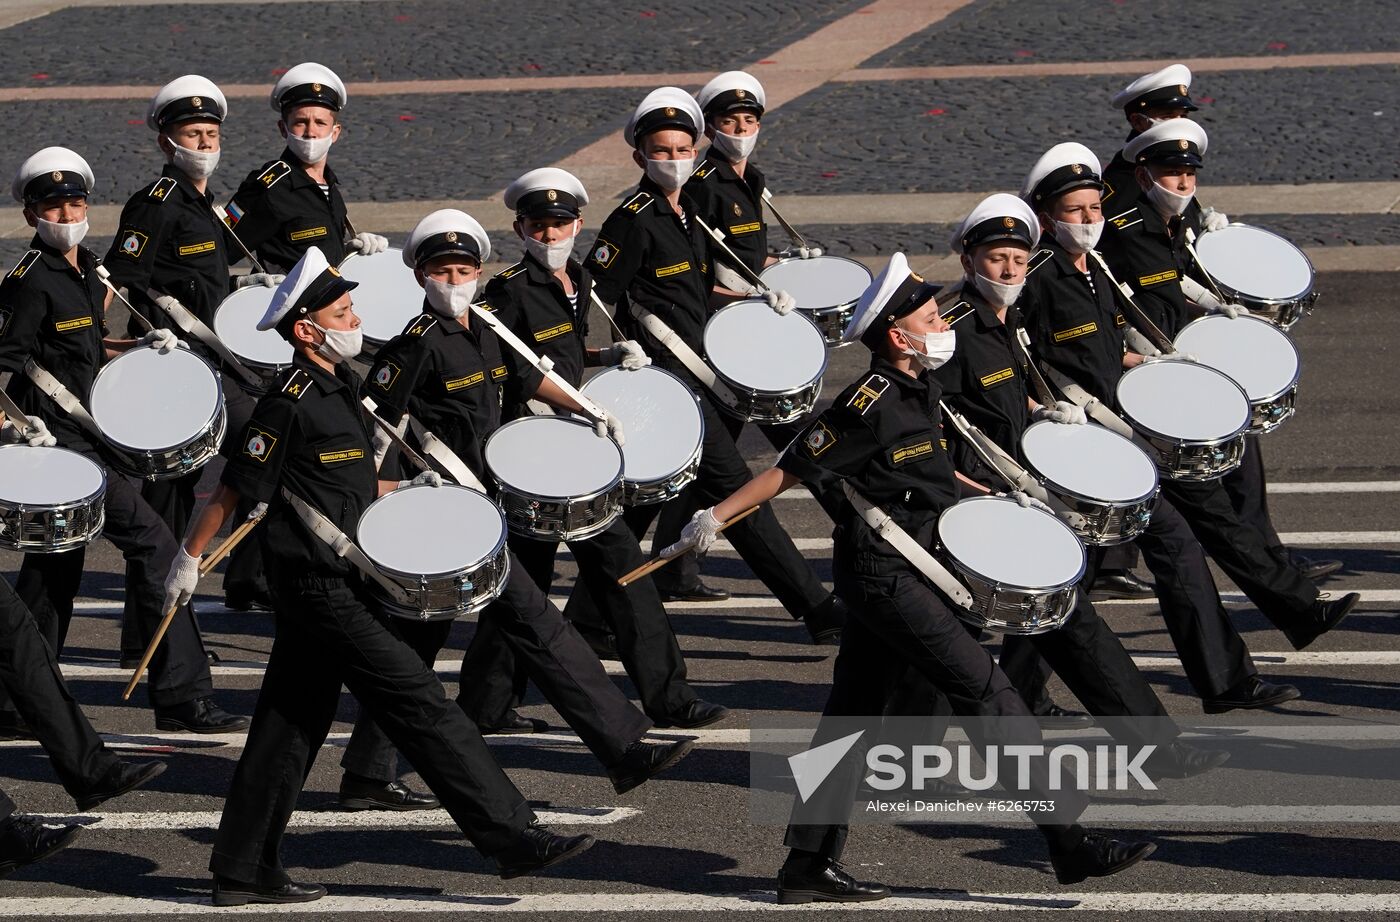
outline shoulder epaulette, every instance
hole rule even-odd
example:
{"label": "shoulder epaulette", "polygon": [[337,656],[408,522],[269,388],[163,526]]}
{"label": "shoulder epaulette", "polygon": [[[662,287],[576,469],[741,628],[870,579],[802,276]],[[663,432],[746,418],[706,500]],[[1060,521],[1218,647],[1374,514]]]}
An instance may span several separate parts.
{"label": "shoulder epaulette", "polygon": [[691,177],[703,180],[713,174],[716,168],[715,166],[710,164],[707,158],[699,164],[692,172]]}
{"label": "shoulder epaulette", "polygon": [[293,399],[301,399],[313,383],[313,377],[303,369],[293,369],[283,383],[280,392]]}
{"label": "shoulder epaulette", "polygon": [[162,202],[166,200],[170,192],[174,190],[177,184],[176,180],[170,177],[161,177],[152,187],[148,193],[149,198]]}
{"label": "shoulder epaulette", "polygon": [[1142,216],[1138,209],[1137,205],[1121,214],[1107,219],[1116,229],[1121,230],[1136,225],[1142,221]]}
{"label": "shoulder epaulette", "polygon": [[413,336],[421,336],[425,334],[435,326],[438,322],[437,316],[429,312],[424,312],[414,319],[411,323],[407,325],[403,331],[404,335]]}
{"label": "shoulder epaulette", "polygon": [[32,249],[27,251],[6,277],[14,279],[22,279],[27,271],[41,255],[41,251],[36,249]]}
{"label": "shoulder epaulette", "polygon": [[874,403],[880,398],[890,385],[889,379],[882,375],[875,373],[870,373],[861,383],[848,401],[847,406],[863,416]]}
{"label": "shoulder epaulette", "polygon": [[499,271],[494,278],[498,278],[504,281],[512,278],[524,271],[526,267],[522,260]]}
{"label": "shoulder epaulette", "polygon": [[273,163],[265,169],[256,178],[265,188],[269,188],[292,171],[292,167],[284,161],[279,160]]}
{"label": "shoulder epaulette", "polygon": [[1027,275],[1029,275],[1046,262],[1053,256],[1053,251],[1048,248],[1043,248],[1034,254],[1028,262],[1027,271]]}
{"label": "shoulder epaulette", "polygon": [[639,191],[634,196],[623,203],[622,208],[634,214],[638,213],[650,204],[653,200],[653,196],[645,191]]}
{"label": "shoulder epaulette", "polygon": [[951,326],[974,312],[974,309],[970,302],[964,300],[956,303],[952,307],[942,311],[943,319]]}

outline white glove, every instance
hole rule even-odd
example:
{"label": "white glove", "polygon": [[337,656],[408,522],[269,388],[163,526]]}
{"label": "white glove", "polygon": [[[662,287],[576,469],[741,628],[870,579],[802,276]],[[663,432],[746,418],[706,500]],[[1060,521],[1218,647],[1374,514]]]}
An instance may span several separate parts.
{"label": "white glove", "polygon": [[1230,223],[1226,214],[1217,210],[1212,207],[1207,207],[1202,212],[1202,226],[1203,232],[1211,232],[1219,230],[1225,227]]}
{"label": "white glove", "polygon": [[191,556],[180,546],[170,568],[164,585],[165,591],[164,610],[169,611],[172,607],[181,606],[189,602],[198,584],[200,558]]}
{"label": "white glove", "polygon": [[30,447],[52,447],[56,446],[56,440],[47,428],[42,418],[35,416],[27,416],[27,430],[24,422],[18,424],[13,420],[7,418],[0,433],[0,442],[7,444],[16,444],[25,440]]}
{"label": "white glove", "polygon": [[1056,401],[1053,407],[1039,406],[1032,414],[1032,419],[1036,421],[1047,420],[1059,424],[1082,425],[1087,423],[1087,416],[1082,408],[1070,401]]}
{"label": "white glove", "polygon": [[791,312],[796,306],[795,299],[785,291],[769,289],[763,296],[770,307],[780,316],[784,316]]}
{"label": "white glove", "polygon": [[167,329],[155,329],[148,332],[137,341],[137,346],[144,346],[155,349],[162,355],[167,354],[173,349],[187,345],[177,337],[175,333]]}
{"label": "white glove", "polygon": [[1022,508],[1037,508],[1053,515],[1053,510],[1046,504],[1040,500],[1022,491],[1017,490],[1004,495],[1014,499]]}
{"label": "white glove", "polygon": [[436,471],[430,470],[422,472],[411,480],[400,481],[397,487],[402,488],[407,486],[426,485],[432,487],[440,487],[444,483],[441,477]]}
{"label": "white glove", "polygon": [[704,556],[715,542],[721,523],[714,515],[713,506],[696,512],[684,527],[677,542],[661,550],[661,556],[666,557],[676,556],[693,548],[697,555]]}
{"label": "white glove", "polygon": [[721,261],[715,261],[715,281],[720,287],[749,296],[759,296],[759,292],[750,281],[736,270]]}
{"label": "white glove", "polygon": [[611,436],[620,448],[624,446],[626,441],[622,423],[618,418],[605,410],[603,418],[594,421],[595,433],[601,438],[607,438]]}
{"label": "white glove", "polygon": [[237,278],[236,287],[240,289],[259,285],[269,288],[275,288],[287,277],[281,274],[259,273],[251,273]]}
{"label": "white glove", "polygon": [[1172,353],[1160,353],[1156,355],[1144,356],[1143,364],[1155,362],[1171,361],[1198,362],[1198,359],[1194,355],[1177,351]]}
{"label": "white glove", "polygon": [[793,258],[808,259],[823,256],[823,248],[817,247],[798,246],[794,245],[780,252],[780,256],[784,258]]}
{"label": "white glove", "polygon": [[387,238],[376,234],[365,232],[360,232],[355,235],[348,245],[349,249],[357,250],[363,255],[368,256],[377,254],[386,250],[388,246]]}
{"label": "white glove", "polygon": [[637,341],[633,340],[623,340],[602,349],[600,357],[604,365],[619,365],[625,370],[632,371],[651,365],[651,360]]}

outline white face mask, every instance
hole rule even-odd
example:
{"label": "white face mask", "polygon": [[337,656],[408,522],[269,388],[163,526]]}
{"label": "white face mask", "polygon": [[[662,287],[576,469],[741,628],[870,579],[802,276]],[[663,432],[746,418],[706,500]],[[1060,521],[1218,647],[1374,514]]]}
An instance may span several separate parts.
{"label": "white face mask", "polygon": [[430,278],[425,278],[425,294],[430,306],[438,313],[445,317],[457,319],[468,310],[476,295],[479,279],[457,284],[453,284]]}
{"label": "white face mask", "polygon": [[1072,224],[1055,220],[1054,237],[1068,252],[1077,255],[1086,253],[1096,247],[1101,237],[1105,222],[1101,220],[1090,224]]}
{"label": "white face mask", "polygon": [[66,252],[76,246],[84,239],[89,228],[87,218],[75,223],[61,224],[36,218],[36,231],[41,240],[48,245],[62,252]]}
{"label": "white face mask", "polygon": [[326,329],[313,321],[307,321],[324,334],[324,340],[316,349],[317,353],[333,363],[338,363],[352,359],[359,355],[363,348],[362,328],[347,331]]}
{"label": "white face mask", "polygon": [[746,160],[754,150],[758,137],[758,130],[749,134],[740,136],[731,135],[717,131],[712,140],[712,147],[722,156],[731,163],[735,163]]}
{"label": "white face mask", "polygon": [[1000,283],[979,274],[975,274],[974,284],[976,288],[989,303],[995,307],[1000,308],[1008,307],[1016,301],[1024,286],[1024,281],[1013,285]]}
{"label": "white face mask", "polygon": [[286,136],[287,145],[297,159],[307,165],[315,165],[325,160],[333,142],[333,135],[329,134],[320,138],[303,138],[289,134]]}
{"label": "white face mask", "polygon": [[539,262],[552,271],[556,271],[564,267],[572,254],[579,226],[577,221],[574,226],[574,233],[568,237],[552,243],[546,243],[530,237],[524,237],[524,244],[527,252]]}
{"label": "white face mask", "polygon": [[693,171],[694,167],[694,159],[680,160],[646,160],[646,175],[666,192],[673,192],[679,190],[685,183]]}
{"label": "white face mask", "polygon": [[171,141],[172,147],[172,163],[194,180],[207,179],[215,170],[220,162],[220,151],[204,152],[191,149],[179,145]]}
{"label": "white face mask", "polygon": [[1170,217],[1183,214],[1194,195],[1182,195],[1165,188],[1161,184],[1154,181],[1150,188],[1146,190],[1146,195],[1162,215]]}
{"label": "white face mask", "polygon": [[920,349],[905,349],[903,354],[912,355],[924,369],[933,370],[942,366],[954,355],[956,343],[956,333],[952,330],[922,334],[915,334],[898,327],[901,334],[907,339],[920,345]]}

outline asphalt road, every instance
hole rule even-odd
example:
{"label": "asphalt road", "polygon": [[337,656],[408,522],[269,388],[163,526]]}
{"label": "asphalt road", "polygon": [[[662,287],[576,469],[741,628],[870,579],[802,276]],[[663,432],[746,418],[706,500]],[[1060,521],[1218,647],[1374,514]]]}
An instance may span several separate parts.
{"label": "asphalt road", "polygon": [[[632,919],[644,911],[695,920],[742,908],[761,918],[773,913],[774,873],[784,854],[780,828],[753,825],[746,811],[748,760],[742,732],[756,715],[813,713],[823,704],[832,661],[772,601],[723,543],[705,564],[709,579],[736,594],[725,607],[674,606],[671,616],[701,694],[736,709],[732,720],[708,733],[692,755],[668,774],[624,797],[615,795],[597,763],[566,733],[542,741],[496,740],[495,753],[528,797],[551,801],[571,829],[587,829],[602,840],[591,852],[540,877],[504,883],[446,820],[329,814],[339,780],[337,736],[349,731],[354,705],[347,695],[331,740],[310,773],[295,824],[284,846],[293,875],[327,884],[334,898],[305,908],[334,917],[400,919],[411,913],[449,918],[491,911],[588,912],[591,919]],[[1299,684],[1304,696],[1289,712],[1345,722],[1386,717],[1400,701],[1394,665],[1400,655],[1400,532],[1394,531],[1400,463],[1396,458],[1399,323],[1389,274],[1333,274],[1318,279],[1324,296],[1315,315],[1294,328],[1304,360],[1298,415],[1266,440],[1274,519],[1281,532],[1302,533],[1298,549],[1342,558],[1347,568],[1325,587],[1331,592],[1365,590],[1368,598],[1341,628],[1315,643],[1313,664],[1289,664],[1273,657],[1290,648],[1247,603],[1236,607],[1236,618],[1265,675]],[[1153,859],[1123,875],[1070,888],[1056,887],[1037,834],[1028,826],[858,826],[846,854],[853,873],[895,886],[903,900],[861,911],[892,918],[935,909],[948,919],[981,918],[991,910],[1017,919],[1051,911],[1142,918],[1193,918],[1231,908],[1239,918],[1340,918],[1365,909],[1400,915],[1400,830],[1385,822],[1241,825],[1204,822],[1138,830],[1160,846]],[[208,853],[222,798],[241,750],[237,742],[156,735],[148,709],[118,701],[125,677],[115,669],[121,564],[108,544],[92,546],[82,602],[64,658],[73,690],[99,729],[135,755],[166,760],[170,768],[150,789],[115,801],[75,847],[0,884],[0,918],[46,912],[140,918],[177,911],[207,911]],[[268,616],[225,613],[217,578],[199,599],[204,632],[227,664],[216,673],[217,699],[232,711],[251,711],[270,638]],[[26,811],[62,816],[73,810],[36,746],[0,744],[5,786]],[[1113,604],[1101,608],[1132,653],[1167,653],[1171,647],[1152,604]],[[778,513],[824,578],[829,578],[828,521],[810,498],[779,501]],[[1183,719],[1200,715],[1177,665],[1166,658],[1146,670],[1170,712]],[[859,373],[864,353],[850,347],[832,353],[828,394]],[[462,622],[442,658],[456,661],[473,628]],[[766,440],[748,433],[756,467],[772,459]],[[554,592],[566,593],[575,571],[565,559]],[[558,721],[546,705],[532,703],[524,712]],[[12,576],[19,558],[4,553],[0,569]],[[1344,481],[1359,492],[1319,492]],[[1057,698],[1072,705],[1068,692],[1056,682]],[[596,815],[580,815],[575,808],[606,808]]]}

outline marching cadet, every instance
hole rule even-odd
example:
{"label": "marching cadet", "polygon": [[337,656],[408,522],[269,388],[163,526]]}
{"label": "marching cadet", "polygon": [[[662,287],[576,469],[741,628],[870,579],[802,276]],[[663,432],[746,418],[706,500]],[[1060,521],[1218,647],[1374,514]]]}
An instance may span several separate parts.
{"label": "marching cadet", "polygon": [[[178,342],[169,330],[156,330],[137,340],[104,340],[106,292],[98,277],[96,257],[81,244],[87,232],[87,201],[95,180],[85,159],[67,148],[48,147],[27,158],[13,179],[12,192],[36,234],[28,251],[0,285],[0,372],[14,373],[12,394],[26,411],[50,419],[57,443],[103,466],[107,478],[103,535],[121,550],[129,566],[126,590],[139,624],[142,643],[153,636],[163,616],[161,576],[176,554],[176,541],[168,526],[141,496],[133,481],[105,462],[103,444],[25,376],[26,362],[32,359],[74,395],[87,395],[104,360],[115,352],[142,345],[167,351]],[[248,726],[247,718],[226,713],[213,701],[208,659],[190,608],[182,607],[152,661],[149,691],[158,729],[202,733],[236,732]],[[56,654],[62,650],[82,574],[84,550],[25,555],[16,590],[41,623]]]}
{"label": "marching cadet", "polygon": [[[956,332],[955,356],[935,374],[945,394],[963,415],[1013,458],[1019,457],[1020,435],[1033,420],[1049,419],[1058,423],[1084,424],[1084,411],[1066,400],[1043,406],[1031,397],[1024,351],[1018,347],[1022,300],[1035,306],[1036,342],[1071,342],[1079,337],[1044,335],[1044,300],[1025,296],[1027,260],[1041,240],[1042,221],[1027,203],[1012,195],[998,194],[983,200],[962,222],[952,242],[967,275],[959,303],[946,312]],[[1161,591],[1162,612],[1189,679],[1209,711],[1273,705],[1299,696],[1296,687],[1267,685],[1259,679],[1243,641],[1228,620],[1201,551],[1183,522],[1164,500],[1152,514],[1151,535],[1141,539]],[[1088,698],[1074,684],[1077,673],[1100,674],[1109,686],[1131,689],[1118,697],[1132,713],[1149,714],[1150,689],[1140,688],[1141,676],[1081,592],[1075,616],[1061,629],[1035,638],[1006,637],[1002,665],[1023,696],[1043,705],[1043,678],[1033,677],[1039,653],[1050,657],[1054,668],[1093,714],[1101,714],[1105,705]],[[1065,252],[1063,239],[1084,253],[1101,220],[1092,207],[1099,193],[1098,160],[1082,145],[1060,145],[1038,163],[1027,183],[1027,196],[1041,208],[1061,197],[1055,216],[1072,231],[1050,223],[1045,249],[1036,254],[1037,275],[1060,269],[1062,264],[1046,262]],[[1058,325],[1054,332],[1104,326],[1112,361],[1118,361],[1111,338],[1118,335],[1109,287],[1078,274],[1068,282],[1086,290],[1072,303],[1085,316],[1080,326]],[[954,455],[956,467],[979,482],[996,484],[997,480],[964,441],[956,441]],[[1083,585],[1091,585],[1099,554],[1090,548]],[[1078,648],[1061,649],[1078,640]]]}
{"label": "marching cadet", "polygon": [[[310,767],[335,717],[342,683],[411,761],[463,831],[484,855],[494,858],[503,879],[531,873],[579,853],[594,843],[592,836],[559,837],[540,826],[526,802],[495,761],[473,724],[449,698],[431,668],[395,633],[387,615],[372,611],[346,560],[315,536],[293,508],[290,496],[320,512],[353,538],[358,517],[373,500],[403,484],[378,479],[371,438],[359,401],[361,382],[346,365],[361,349],[362,337],[349,295],[353,287],[313,245],[278,288],[257,329],[275,329],[295,347],[293,362],[258,403],[251,422],[238,436],[242,451],[224,467],[220,484],[194,522],[165,583],[171,601],[186,601],[198,585],[198,559],[244,495],[270,506],[260,532],[277,619],[276,633],[244,753],[237,766],[210,860],[214,905],[309,902],[326,894],[324,886],[294,882],[281,865],[280,841]],[[441,484],[436,474],[424,474],[415,483]]]}
{"label": "marching cadet", "polygon": [[[634,340],[619,341],[601,349],[587,349],[586,340],[593,285],[588,269],[570,258],[574,240],[582,226],[581,209],[589,200],[579,179],[560,169],[546,168],[528,172],[509,185],[504,194],[505,205],[516,213],[514,228],[524,241],[526,256],[491,279],[484,291],[483,304],[538,354],[551,360],[554,371],[575,388],[581,384],[585,365],[615,365],[634,370],[649,364],[649,358]],[[596,602],[607,633],[616,638],[617,654],[636,687],[645,713],[661,727],[697,728],[714,724],[728,715],[727,709],[700,699],[686,681],[686,665],[654,583],[646,577],[621,588],[616,580],[646,562],[635,536],[620,515],[606,530],[585,540],[567,542],[580,568],[579,582]],[[479,633],[463,663],[463,696],[470,687],[479,725],[525,731],[532,725],[509,709],[507,679],[524,677],[503,637],[493,631]],[[538,398],[557,405],[552,385],[532,368],[523,368],[513,354],[505,356],[508,365],[519,370],[505,380],[505,415],[511,418],[530,414],[525,401]],[[512,534],[510,548],[541,592],[548,594],[558,543]],[[498,424],[486,414],[473,427],[476,440],[483,443]],[[459,401],[471,402],[473,394],[462,394]],[[428,389],[423,399],[433,399],[435,391]]]}
{"label": "marching cadet", "polygon": [[[387,249],[386,237],[353,230],[335,172],[328,164],[329,151],[341,134],[340,113],[348,100],[344,84],[333,71],[317,63],[302,63],[287,70],[276,83],[270,96],[271,107],[279,113],[278,130],[288,143],[279,160],[270,161],[248,175],[226,208],[228,232],[257,254],[266,270],[287,272],[310,246],[316,246],[331,263],[337,265],[353,250],[369,256]],[[234,242],[235,253],[243,252]]]}
{"label": "marching cadet", "polygon": [[[403,253],[425,290],[425,311],[377,353],[366,392],[392,424],[407,428],[406,414],[442,439],[480,482],[488,481],[483,446],[500,421],[500,389],[513,370],[531,378],[523,393],[539,395],[566,410],[580,407],[533,368],[523,369],[505,354],[495,333],[470,317],[482,263],[490,257],[490,242],[480,224],[460,210],[446,209],[425,216],[409,235]],[[652,724],[621,693],[579,635],[569,627],[528,568],[512,553],[511,574],[501,596],[480,614],[476,633],[464,657],[458,703],[483,732],[529,732],[538,729],[512,711],[517,672],[533,677],[549,700],[605,765],[619,794],[636,786],[689,752],[689,741],[657,746],[640,740]],[[728,712],[699,700],[684,680],[684,662],[658,602],[653,611],[641,610],[622,633],[628,649],[656,661],[626,661],[653,720],[674,725],[713,722]],[[361,717],[342,762],[347,774],[341,788],[342,802],[361,807],[396,803],[391,794],[377,797],[372,784],[392,783],[398,764],[393,745],[373,723]],[[447,639],[451,621],[397,626],[429,665]],[[625,565],[637,566],[643,560],[638,549]],[[670,638],[670,649],[653,638],[663,633]]]}
{"label": "marching cadet", "polygon": [[[153,97],[146,124],[157,133],[157,145],[167,161],[159,179],[134,194],[123,208],[117,233],[104,261],[115,285],[127,287],[129,300],[152,324],[184,334],[191,349],[219,369],[219,356],[198,338],[187,333],[147,294],[148,289],[176,300],[212,330],[215,311],[230,291],[229,260],[221,221],[216,214],[207,182],[220,162],[222,124],[227,114],[227,102],[218,87],[203,76],[185,75],[163,86]],[[235,610],[268,609],[267,589],[254,542],[240,545],[231,555],[224,584],[228,607]],[[175,535],[183,535],[195,505],[195,489],[202,472],[196,471],[181,477],[143,483],[141,496],[160,514]],[[230,431],[243,431],[256,400],[234,375],[223,374],[223,392]],[[261,284],[274,287],[281,277],[257,273],[238,277],[238,287]],[[224,452],[236,450],[231,439],[226,441]]]}
{"label": "marching cadet", "polygon": [[[636,193],[615,210],[604,223],[585,262],[601,300],[618,305],[616,314],[623,329],[631,332],[655,363],[676,374],[694,390],[703,412],[704,436],[698,477],[688,489],[699,503],[714,503],[748,480],[748,468],[734,441],[742,424],[719,411],[713,398],[674,353],[647,330],[641,318],[646,315],[666,325],[694,354],[701,354],[713,274],[708,238],[695,219],[696,205],[682,189],[693,170],[697,139],[705,120],[696,99],[676,87],[664,87],[651,92],[636,108],[623,133],[633,149],[633,161],[645,172]],[[727,537],[738,553],[793,617],[804,622],[814,643],[835,644],[845,618],[844,603],[826,589],[766,505],[728,530]],[[626,512],[635,534],[643,534],[658,512],[657,506],[642,506]],[[784,314],[794,306],[786,292],[772,292],[767,297],[775,310]],[[576,593],[570,616],[581,602]]]}
{"label": "marching cadet", "polygon": [[[888,515],[921,548],[931,548],[939,515],[958,500],[959,482],[941,443],[940,385],[931,373],[954,354],[955,340],[933,297],[939,289],[909,271],[904,255],[898,252],[860,300],[844,333],[845,342],[859,341],[872,351],[871,366],[781,454],[775,467],[753,479],[712,508],[696,514],[678,542],[663,554],[694,546],[701,553],[714,543],[718,524],[803,482],[816,490],[841,490],[843,483]],[[834,535],[833,567],[837,589],[851,603],[824,717],[881,716],[895,688],[912,673],[942,693],[960,717],[1031,717],[1023,702],[991,657],[953,613],[953,604],[935,590],[915,563],[869,527],[850,502],[842,502]],[[856,881],[840,864],[847,825],[804,822],[804,809],[797,805],[784,842],[791,850],[777,878],[779,903],[871,901],[890,896],[889,887]],[[1116,873],[1147,857],[1156,847],[1148,843],[1127,843],[1086,831],[1072,820],[1083,808],[1079,792],[1050,793],[1038,768],[1023,775],[1028,797],[1056,803],[1052,815],[1032,815],[1047,840],[1058,881],[1066,884]],[[1037,745],[1041,734],[1033,719],[971,721],[967,729],[979,745]],[[842,765],[863,765],[865,744],[858,740]],[[829,731],[824,723],[811,747],[819,746]],[[858,778],[847,778],[853,796]]]}

